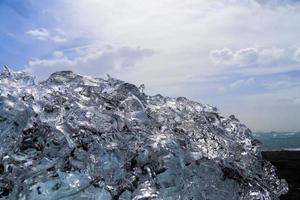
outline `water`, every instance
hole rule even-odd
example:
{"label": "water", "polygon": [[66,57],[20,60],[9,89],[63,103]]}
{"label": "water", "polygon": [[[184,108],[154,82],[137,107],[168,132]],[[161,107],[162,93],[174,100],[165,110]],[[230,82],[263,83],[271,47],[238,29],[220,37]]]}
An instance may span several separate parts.
{"label": "water", "polygon": [[295,151],[300,151],[300,132],[257,132],[253,133],[254,137],[262,142],[262,150],[265,151],[280,151],[284,150]]}

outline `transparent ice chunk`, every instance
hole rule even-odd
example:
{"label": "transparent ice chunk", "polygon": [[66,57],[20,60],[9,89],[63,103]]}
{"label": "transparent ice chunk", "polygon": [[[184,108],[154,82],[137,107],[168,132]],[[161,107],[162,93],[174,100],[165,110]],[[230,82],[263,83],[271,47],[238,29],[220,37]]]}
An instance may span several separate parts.
{"label": "transparent ice chunk", "polygon": [[220,115],[215,107],[195,102],[183,97],[173,98],[160,95],[150,96],[145,94],[143,85],[139,88],[132,84],[109,77],[104,79],[81,76],[69,71],[56,72],[46,80],[36,84],[34,78],[23,72],[14,72],[6,67],[0,74],[0,155],[0,199],[77,199],[106,200],[117,199],[126,200],[133,199],[137,200],[148,199],[156,200],[217,199],[239,199],[243,200],[276,199],[289,190],[286,181],[278,179],[275,168],[269,162],[262,159],[258,144],[253,138],[250,130],[233,115],[227,118]]}

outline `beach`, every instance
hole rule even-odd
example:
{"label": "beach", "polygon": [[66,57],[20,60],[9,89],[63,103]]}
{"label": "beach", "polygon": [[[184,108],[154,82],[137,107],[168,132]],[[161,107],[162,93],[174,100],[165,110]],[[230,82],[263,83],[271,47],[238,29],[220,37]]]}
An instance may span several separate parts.
{"label": "beach", "polygon": [[277,173],[280,178],[286,179],[289,185],[289,193],[280,197],[281,200],[299,200],[300,198],[300,151],[263,151],[262,154],[263,158],[270,161],[277,169]]}

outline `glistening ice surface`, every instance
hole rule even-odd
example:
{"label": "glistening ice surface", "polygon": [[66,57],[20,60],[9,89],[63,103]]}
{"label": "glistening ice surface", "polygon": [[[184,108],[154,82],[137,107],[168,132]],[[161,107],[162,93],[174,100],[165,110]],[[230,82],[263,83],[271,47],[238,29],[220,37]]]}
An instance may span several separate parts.
{"label": "glistening ice surface", "polygon": [[106,200],[116,199],[129,200],[192,200],[269,199],[276,199],[288,190],[286,182],[277,178],[274,167],[267,161],[262,160],[256,141],[252,138],[250,130],[233,116],[226,118],[219,115],[216,108],[189,100],[183,97],[172,98],[159,95],[149,96],[144,93],[143,86],[137,87],[132,84],[111,78],[105,79],[84,77],[68,71],[54,73],[45,81],[36,84],[32,77],[22,72],[14,72],[5,68],[0,75],[0,158],[0,199],[55,200],[59,199]]}

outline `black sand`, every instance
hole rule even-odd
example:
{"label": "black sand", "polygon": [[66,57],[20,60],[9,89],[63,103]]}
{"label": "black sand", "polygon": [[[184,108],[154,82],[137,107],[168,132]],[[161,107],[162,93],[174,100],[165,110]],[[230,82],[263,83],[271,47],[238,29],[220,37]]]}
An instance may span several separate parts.
{"label": "black sand", "polygon": [[262,152],[263,158],[270,161],[272,164],[276,166],[277,170],[277,174],[278,174],[280,178],[285,178],[289,185],[289,193],[280,197],[281,200],[300,200],[300,151],[268,151],[266,152]]}

